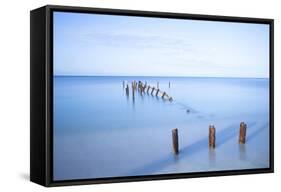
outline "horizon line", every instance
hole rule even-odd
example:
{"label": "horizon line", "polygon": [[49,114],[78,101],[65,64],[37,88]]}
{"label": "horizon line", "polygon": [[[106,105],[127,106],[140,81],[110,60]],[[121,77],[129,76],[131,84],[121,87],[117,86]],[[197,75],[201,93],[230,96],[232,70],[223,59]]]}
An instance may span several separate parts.
{"label": "horizon line", "polygon": [[133,76],[129,75],[53,75],[53,77],[149,77],[158,78],[156,77],[163,78],[163,77],[167,78],[171,77],[172,78],[239,78],[256,79],[270,79],[270,77],[236,77],[218,76],[145,76],[137,75]]}

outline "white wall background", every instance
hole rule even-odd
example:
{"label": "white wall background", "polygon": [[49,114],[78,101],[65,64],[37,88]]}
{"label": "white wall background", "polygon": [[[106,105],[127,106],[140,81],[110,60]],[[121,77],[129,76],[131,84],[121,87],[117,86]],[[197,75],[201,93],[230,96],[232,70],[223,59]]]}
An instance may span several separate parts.
{"label": "white wall background", "polygon": [[[281,114],[281,102],[279,99],[281,96],[281,91],[278,85],[281,80],[280,53],[281,39],[281,14],[279,1],[275,0],[256,0],[252,1],[238,0],[194,0],[190,1],[186,0],[106,0],[56,0],[32,0],[20,1],[10,0],[8,1],[1,1],[0,22],[0,102],[0,191],[79,191],[120,191],[124,192],[155,191],[214,191],[218,192],[223,191],[267,191],[276,188],[281,188],[280,139],[280,130],[281,122],[279,117]],[[29,182],[29,10],[45,5],[46,4],[54,4],[84,6],[155,11],[181,12],[185,13],[208,14],[253,17],[275,18],[275,137],[275,174],[267,174],[205,178],[170,180],[142,182],[80,186],[50,188],[45,188],[33,183]]]}

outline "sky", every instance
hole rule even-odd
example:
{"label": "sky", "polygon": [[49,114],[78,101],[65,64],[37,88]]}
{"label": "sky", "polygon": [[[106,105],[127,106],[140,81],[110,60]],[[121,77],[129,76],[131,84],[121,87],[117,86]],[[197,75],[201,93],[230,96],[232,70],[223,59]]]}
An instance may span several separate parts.
{"label": "sky", "polygon": [[162,76],[205,77],[232,77],[265,78],[269,78],[269,24],[261,24],[207,21],[176,19],[121,16],[81,13],[59,12],[54,12],[53,22],[54,24],[54,51],[54,75],[91,76]]}

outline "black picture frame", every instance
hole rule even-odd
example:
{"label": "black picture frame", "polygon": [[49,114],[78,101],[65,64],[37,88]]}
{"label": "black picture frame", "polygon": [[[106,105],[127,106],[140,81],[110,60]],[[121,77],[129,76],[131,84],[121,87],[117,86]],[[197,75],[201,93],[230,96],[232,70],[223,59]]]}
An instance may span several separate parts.
{"label": "black picture frame", "polygon": [[[88,184],[137,181],[188,178],[218,176],[250,174],[265,173],[274,173],[274,68],[274,19],[236,17],[209,15],[202,15],[179,13],[156,12],[129,10],[110,9],[82,7],[47,5],[46,6],[30,11],[30,83],[31,87],[30,94],[30,179],[31,181],[44,186],[52,186],[75,185]],[[53,155],[53,140],[52,136],[53,130],[52,126],[53,118],[53,103],[52,99],[53,91],[53,84],[52,80],[53,70],[53,36],[52,15],[53,11],[106,14],[113,15],[140,16],[147,17],[167,18],[200,20],[251,23],[269,24],[270,28],[270,103],[270,167],[262,169],[249,169],[226,171],[198,172],[192,173],[165,174],[157,175],[118,177],[91,179],[53,181],[53,165],[52,161]]]}

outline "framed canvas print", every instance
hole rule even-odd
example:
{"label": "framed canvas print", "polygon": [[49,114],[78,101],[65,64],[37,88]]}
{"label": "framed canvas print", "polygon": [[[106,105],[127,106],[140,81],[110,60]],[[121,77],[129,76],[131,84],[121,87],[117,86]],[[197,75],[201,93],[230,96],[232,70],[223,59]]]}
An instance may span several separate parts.
{"label": "framed canvas print", "polygon": [[164,179],[244,174],[273,172],[273,19],[267,19],[202,15],[122,10],[57,6],[49,5],[31,11],[31,98],[30,173],[31,181],[46,186],[51,186]]}

